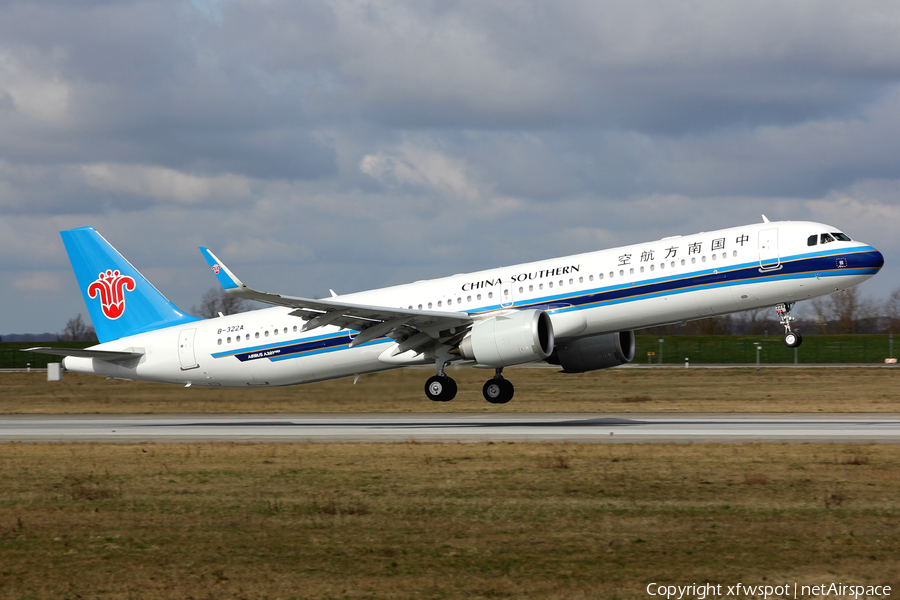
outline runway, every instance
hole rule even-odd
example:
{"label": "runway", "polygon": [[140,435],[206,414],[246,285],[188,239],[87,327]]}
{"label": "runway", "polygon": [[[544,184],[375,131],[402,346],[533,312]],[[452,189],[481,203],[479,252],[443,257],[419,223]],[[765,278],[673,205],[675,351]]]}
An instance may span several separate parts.
{"label": "runway", "polygon": [[509,442],[657,443],[668,442],[809,442],[900,443],[900,415],[862,414],[614,414],[443,414],[421,413],[417,414],[169,415],[21,415],[0,417],[0,442],[203,442],[222,441],[245,442],[426,442],[430,443]]}

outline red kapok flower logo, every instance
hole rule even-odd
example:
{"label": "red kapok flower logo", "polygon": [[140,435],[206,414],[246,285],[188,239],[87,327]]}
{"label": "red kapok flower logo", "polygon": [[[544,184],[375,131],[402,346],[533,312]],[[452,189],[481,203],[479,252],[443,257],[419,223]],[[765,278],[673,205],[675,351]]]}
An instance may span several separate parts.
{"label": "red kapok flower logo", "polygon": [[105,316],[112,320],[118,319],[125,311],[124,291],[134,291],[136,284],[132,277],[125,275],[121,275],[119,270],[108,270],[104,273],[100,273],[97,280],[90,284],[87,291],[90,298],[100,297],[102,311]]}

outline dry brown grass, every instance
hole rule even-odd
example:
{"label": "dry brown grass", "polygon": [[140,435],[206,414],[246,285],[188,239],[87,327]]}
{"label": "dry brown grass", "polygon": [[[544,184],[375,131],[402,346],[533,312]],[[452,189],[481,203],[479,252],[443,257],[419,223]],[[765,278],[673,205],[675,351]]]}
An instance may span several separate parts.
{"label": "dry brown grass", "polygon": [[900,369],[765,369],[758,372],[753,369],[619,369],[574,375],[561,374],[552,369],[529,368],[509,369],[504,374],[517,385],[515,398],[508,405],[491,405],[483,400],[480,388],[490,372],[463,367],[450,372],[460,385],[458,397],[450,403],[433,403],[424,398],[423,385],[431,371],[423,369],[408,369],[363,376],[355,386],[351,378],[294,387],[263,389],[220,389],[120,381],[68,373],[62,382],[47,383],[44,374],[0,374],[0,414],[23,413],[197,413],[220,412],[260,413],[329,412],[588,412],[599,413],[634,412],[900,412]]}
{"label": "dry brown grass", "polygon": [[865,446],[866,462],[852,462],[857,446],[792,444],[664,445],[490,444],[262,445],[224,444],[2,444],[0,452],[0,598],[180,599],[285,598],[481,598],[576,599],[645,598],[647,583],[736,583],[848,581],[895,585],[900,581],[900,507],[900,445]]}

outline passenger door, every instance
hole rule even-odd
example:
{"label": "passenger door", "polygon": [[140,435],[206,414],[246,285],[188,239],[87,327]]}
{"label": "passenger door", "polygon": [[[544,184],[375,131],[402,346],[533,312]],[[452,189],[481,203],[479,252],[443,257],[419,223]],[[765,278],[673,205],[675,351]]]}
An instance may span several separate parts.
{"label": "passenger door", "polygon": [[759,232],[758,247],[759,251],[760,271],[776,270],[781,268],[778,244],[778,228],[763,230]]}
{"label": "passenger door", "polygon": [[182,371],[198,368],[199,366],[196,360],[194,349],[194,340],[197,329],[193,328],[180,331],[178,341],[178,353]]}

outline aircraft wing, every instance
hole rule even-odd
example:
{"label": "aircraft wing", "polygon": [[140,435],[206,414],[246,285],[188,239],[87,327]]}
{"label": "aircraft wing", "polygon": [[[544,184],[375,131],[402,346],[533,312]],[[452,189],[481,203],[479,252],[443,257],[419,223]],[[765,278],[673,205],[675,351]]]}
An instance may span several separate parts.
{"label": "aircraft wing", "polygon": [[144,352],[113,351],[58,347],[35,347],[22,350],[24,351],[63,356],[72,356],[84,358],[94,358],[110,362],[122,361],[142,357]]}
{"label": "aircraft wing", "polygon": [[360,332],[351,343],[351,347],[382,336],[391,337],[400,343],[397,352],[422,349],[435,339],[446,343],[462,336],[474,321],[467,313],[411,310],[409,309],[348,303],[333,299],[311,299],[287,296],[254,290],[243,283],[207,247],[200,247],[201,251],[225,291],[240,298],[293,308],[290,314],[306,320],[302,331],[308,331],[328,324]]}

